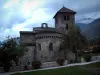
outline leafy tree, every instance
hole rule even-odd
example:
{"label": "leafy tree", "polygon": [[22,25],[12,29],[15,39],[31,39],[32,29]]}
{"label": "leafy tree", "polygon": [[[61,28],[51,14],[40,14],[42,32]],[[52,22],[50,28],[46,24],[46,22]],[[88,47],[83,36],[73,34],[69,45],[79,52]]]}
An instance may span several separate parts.
{"label": "leafy tree", "polygon": [[13,60],[16,64],[17,65],[18,65],[18,61],[20,57],[24,54],[24,50],[25,50],[24,46],[21,46],[19,42],[20,42],[19,39],[20,38],[7,38],[7,40],[3,41],[0,46],[0,62],[2,66],[2,68],[3,66],[5,71],[9,71],[10,66],[11,68],[12,62]]}
{"label": "leafy tree", "polygon": [[81,50],[83,48],[87,47],[88,44],[86,38],[80,33],[80,29],[76,27],[74,26],[76,25],[69,25],[68,28],[68,35],[64,35],[63,37],[64,41],[62,42],[60,46],[60,50],[63,49],[64,50],[65,60],[66,58],[66,50],[69,49],[74,52],[76,56],[75,61],[77,61],[78,55],[78,51],[76,50]]}

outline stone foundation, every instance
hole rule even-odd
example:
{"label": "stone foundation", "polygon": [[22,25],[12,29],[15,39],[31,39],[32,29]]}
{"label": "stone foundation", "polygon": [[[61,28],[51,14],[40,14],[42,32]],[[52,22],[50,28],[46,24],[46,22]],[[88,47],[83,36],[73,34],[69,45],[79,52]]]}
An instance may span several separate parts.
{"label": "stone foundation", "polygon": [[[60,66],[55,62],[57,61],[52,61],[54,62],[46,62],[42,63],[41,68],[47,68]],[[25,70],[25,66],[13,66],[10,68],[10,72],[20,71],[24,71]],[[33,69],[31,65],[28,65],[27,68],[27,70],[32,70]],[[67,65],[67,60],[65,60],[64,65]],[[2,70],[0,68],[0,72],[4,72],[3,67]]]}

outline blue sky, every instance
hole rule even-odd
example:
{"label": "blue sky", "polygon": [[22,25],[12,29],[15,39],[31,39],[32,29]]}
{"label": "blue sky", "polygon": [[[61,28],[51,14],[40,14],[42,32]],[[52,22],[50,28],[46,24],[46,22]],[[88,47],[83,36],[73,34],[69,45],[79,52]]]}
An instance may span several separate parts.
{"label": "blue sky", "polygon": [[3,40],[8,36],[14,37],[19,36],[19,31],[29,31],[27,30],[31,31],[33,27],[36,27],[41,26],[41,23],[46,22],[50,25],[48,26],[54,27],[54,22],[53,17],[57,11],[61,8],[62,8],[63,4],[66,7],[71,9],[77,12],[76,16],[76,20],[78,20],[82,18],[94,18],[92,19],[99,18],[100,16],[100,0],[0,0],[0,33],[1,31],[0,36],[0,40]]}

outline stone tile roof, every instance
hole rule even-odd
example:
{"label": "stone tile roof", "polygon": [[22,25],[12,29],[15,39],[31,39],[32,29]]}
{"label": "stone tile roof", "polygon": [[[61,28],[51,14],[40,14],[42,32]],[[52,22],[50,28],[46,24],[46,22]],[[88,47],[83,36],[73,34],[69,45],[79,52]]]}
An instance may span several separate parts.
{"label": "stone tile roof", "polygon": [[48,27],[44,28],[40,27],[35,27],[37,28],[33,28],[33,31],[56,31],[56,28]]}
{"label": "stone tile roof", "polygon": [[32,31],[20,31],[20,34],[36,34]]}
{"label": "stone tile roof", "polygon": [[74,11],[65,7],[61,8],[58,12],[71,12],[76,13]]}
{"label": "stone tile roof", "polygon": [[67,13],[76,14],[76,12],[72,10],[65,7],[63,7],[55,14],[54,19],[55,17],[58,13]]}
{"label": "stone tile roof", "polygon": [[30,34],[28,35],[33,34],[34,35],[40,33],[61,33],[55,29],[57,28],[48,27],[44,28],[40,27],[36,27],[32,29],[34,30],[32,31],[20,31],[20,34]]}
{"label": "stone tile roof", "polygon": [[57,31],[56,28],[48,27],[44,28],[40,27],[35,27],[37,28],[33,28],[33,32],[37,34],[38,33],[49,33],[47,32],[52,33],[61,33]]}

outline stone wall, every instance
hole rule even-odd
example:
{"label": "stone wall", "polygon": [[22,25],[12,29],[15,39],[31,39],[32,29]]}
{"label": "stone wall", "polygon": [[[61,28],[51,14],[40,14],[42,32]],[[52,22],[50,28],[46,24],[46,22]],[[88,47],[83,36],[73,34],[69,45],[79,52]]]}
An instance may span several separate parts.
{"label": "stone wall", "polygon": [[[54,62],[43,62],[41,66],[41,68],[47,68],[60,66],[55,62],[57,61],[52,61]],[[14,66],[10,68],[11,73],[13,71],[23,71],[24,70],[24,66]],[[90,61],[96,61],[100,60],[100,56],[92,56],[92,60]],[[26,66],[28,67],[28,70],[32,70],[33,69],[31,65]],[[86,62],[83,57],[82,59],[81,57],[81,63],[82,63]],[[64,65],[67,65],[68,63],[67,59],[66,61],[65,59]],[[4,72],[2,67],[1,69],[0,67],[0,72]],[[94,58],[98,57],[97,58],[97,59]]]}
{"label": "stone wall", "polygon": [[59,65],[54,61],[55,62],[46,62],[42,63],[42,66],[40,67],[44,68],[55,67]]}
{"label": "stone wall", "polygon": [[[55,62],[57,61],[52,61],[54,62],[46,62],[42,63],[41,68],[47,68],[60,66]],[[10,72],[20,71],[24,71],[25,70],[25,66],[20,65],[22,66],[14,66],[16,65],[12,66],[10,69]],[[27,70],[32,70],[34,68],[30,65],[28,65],[27,68]],[[0,72],[4,72],[4,69],[2,68],[0,68]],[[69,64],[67,62],[67,60],[65,60],[64,65],[65,65]]]}
{"label": "stone wall", "polygon": [[[73,14],[61,13],[63,14],[58,14],[55,19],[58,21],[55,23],[56,28],[61,32],[65,34],[68,34],[68,31],[66,29],[66,25],[67,23],[70,27],[70,25],[74,25],[75,23],[75,15]],[[70,18],[70,20],[64,20],[64,16],[69,16]]]}
{"label": "stone wall", "polygon": [[[37,39],[36,41],[37,55],[37,59],[43,61],[41,62],[51,61],[55,60],[57,58],[57,54],[59,47],[60,44],[62,40],[58,38],[54,38],[50,37],[52,38],[47,38]],[[53,45],[53,50],[50,51],[49,48],[49,44],[52,43]],[[42,45],[41,46],[41,50],[39,50],[38,44]]]}
{"label": "stone wall", "polygon": [[100,56],[92,56],[91,60],[94,61],[100,60]]}
{"label": "stone wall", "polygon": [[20,33],[20,37],[21,43],[27,44],[28,43],[35,43],[35,35],[34,34],[26,33]]}
{"label": "stone wall", "polygon": [[[92,56],[91,59],[91,61],[99,61],[100,60],[100,56]],[[81,61],[82,63],[85,62],[87,61],[83,58],[81,58]]]}
{"label": "stone wall", "polygon": [[19,65],[22,65],[20,66],[24,65],[28,65],[28,63],[31,64],[34,59],[34,57],[35,53],[34,55],[35,46],[27,46],[26,48],[29,50],[23,54],[25,55],[19,59]]}
{"label": "stone wall", "polygon": [[68,63],[74,63],[75,59],[75,53],[69,50],[67,50],[67,54],[66,57],[68,61]]}
{"label": "stone wall", "polygon": [[[42,66],[40,67],[45,68],[55,67],[60,66],[55,62],[57,61],[52,61],[54,62],[46,62],[42,63]],[[67,65],[68,64],[67,60],[65,60],[64,65]]]}
{"label": "stone wall", "polygon": [[[54,62],[46,62],[42,63],[41,68],[47,68],[60,66],[55,62],[57,61],[52,61]],[[22,71],[26,69],[23,68],[26,66],[14,66],[10,68],[10,72],[18,71]],[[31,65],[28,65],[27,68],[28,70],[32,70],[33,69]],[[65,60],[64,65],[67,65],[68,64],[67,60]]]}
{"label": "stone wall", "polygon": [[[10,68],[10,72],[19,71],[24,71],[25,70],[25,66],[13,66]],[[26,70],[32,70],[32,66],[28,65]]]}
{"label": "stone wall", "polygon": [[3,67],[0,67],[0,73],[3,72],[4,72],[4,71]]}

